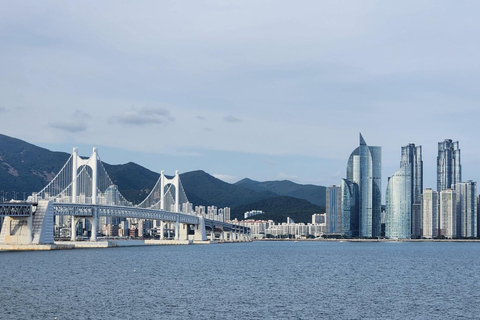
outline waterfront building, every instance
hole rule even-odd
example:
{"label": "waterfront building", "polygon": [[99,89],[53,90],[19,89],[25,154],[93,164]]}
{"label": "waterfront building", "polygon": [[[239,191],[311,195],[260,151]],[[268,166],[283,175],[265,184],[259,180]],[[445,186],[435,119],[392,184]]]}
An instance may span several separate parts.
{"label": "waterfront building", "polygon": [[478,197],[477,198],[477,236],[479,236],[480,234],[480,211],[479,213],[480,209],[480,196]]}
{"label": "waterfront building", "polygon": [[325,214],[313,214],[312,217],[312,224],[324,224],[326,222],[326,218]]}
{"label": "waterfront building", "polygon": [[[263,220],[253,220],[233,221],[237,224],[251,228],[251,235],[253,239],[276,238],[312,238],[319,237],[325,234],[326,230],[326,226],[324,217],[322,223],[296,223],[291,219],[287,217],[287,222],[277,224],[272,220],[265,221]],[[315,217],[320,215],[315,213],[312,217],[312,221],[316,220]],[[323,214],[319,216],[325,216]]]}
{"label": "waterfront building", "polygon": [[342,229],[342,190],[341,186],[330,185],[332,186],[326,188],[326,213],[325,218],[326,220],[327,232],[332,233],[341,233]]}
{"label": "waterfront building", "polygon": [[430,188],[424,190],[422,197],[422,215],[421,236],[424,238],[431,238],[435,237],[438,232],[438,195],[436,191]]}
{"label": "waterfront building", "polygon": [[458,141],[454,142],[450,139],[446,139],[445,141],[438,143],[437,170],[437,191],[440,192],[445,189],[454,188],[454,185],[461,182],[461,173],[460,150]]}
{"label": "waterfront building", "polygon": [[456,195],[455,190],[451,189],[441,190],[439,197],[440,197],[439,204],[439,229],[438,236],[442,236],[446,238],[456,238]]}
{"label": "waterfront building", "polygon": [[423,170],[422,151],[421,146],[416,147],[415,144],[409,144],[401,148],[401,155],[400,168],[388,181],[386,195],[385,230],[385,237],[390,238],[403,238],[420,237],[421,213],[421,196],[423,188]]}
{"label": "waterfront building", "polygon": [[229,207],[225,207],[224,209],[225,221],[230,221],[231,219],[231,208]]}
{"label": "waterfront building", "polygon": [[477,237],[477,214],[476,183],[470,180],[466,182],[462,182],[455,184],[456,200],[456,231],[457,237]]}
{"label": "waterfront building", "polygon": [[342,180],[342,231],[346,236],[373,237],[379,237],[381,234],[381,147],[371,146],[367,145],[360,133],[360,145],[351,154],[348,160],[347,169],[347,178]]}
{"label": "waterfront building", "polygon": [[411,217],[411,234],[412,238],[419,238],[421,235],[422,212],[421,205],[422,200],[421,196],[423,191],[423,171],[422,148],[421,146],[416,146],[412,143],[402,147],[401,163],[401,167],[408,166],[411,168]]}
{"label": "waterfront building", "polygon": [[244,215],[244,219],[247,219],[253,216],[257,215],[264,214],[264,212],[260,210],[250,210],[252,211],[245,212]]}
{"label": "waterfront building", "polygon": [[386,194],[385,234],[385,238],[398,239],[402,239],[411,238],[412,198],[412,171],[410,165],[403,165],[393,176],[388,179]]}

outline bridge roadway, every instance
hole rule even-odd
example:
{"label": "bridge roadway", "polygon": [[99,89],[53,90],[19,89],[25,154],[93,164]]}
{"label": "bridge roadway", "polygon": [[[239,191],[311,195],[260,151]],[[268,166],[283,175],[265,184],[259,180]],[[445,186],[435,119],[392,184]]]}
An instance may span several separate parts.
{"label": "bridge roadway", "polygon": [[[116,206],[85,204],[79,204],[42,201],[42,203],[11,202],[5,203],[0,203],[0,217],[10,217],[7,219],[27,219],[25,223],[28,227],[29,238],[35,239],[34,234],[41,233],[42,226],[46,225],[43,221],[47,215],[47,211],[51,212],[50,215],[74,216],[76,218],[86,218],[92,221],[96,225],[98,216],[133,218],[152,220],[175,223],[178,236],[180,232],[179,225],[195,225],[196,231],[200,230],[200,239],[206,240],[205,230],[209,228],[212,240],[214,232],[221,232],[221,239],[225,237],[224,232],[228,232],[239,233],[248,237],[250,232],[249,228],[225,222],[208,219],[194,215],[160,210],[135,207]],[[92,241],[96,241],[96,234],[92,237]],[[35,230],[34,224],[39,226],[38,230]],[[2,230],[3,238],[5,238],[5,230]],[[39,218],[41,221],[35,223]]]}
{"label": "bridge roadway", "polygon": [[199,220],[198,216],[182,213],[171,212],[163,210],[151,209],[135,207],[100,205],[84,204],[78,204],[54,202],[53,205],[54,211],[54,215],[61,215],[81,217],[92,217],[95,215],[94,210],[97,209],[97,216],[102,216],[117,217],[159,220],[170,222],[177,222],[177,216],[178,218],[178,222],[188,224],[199,224]]}

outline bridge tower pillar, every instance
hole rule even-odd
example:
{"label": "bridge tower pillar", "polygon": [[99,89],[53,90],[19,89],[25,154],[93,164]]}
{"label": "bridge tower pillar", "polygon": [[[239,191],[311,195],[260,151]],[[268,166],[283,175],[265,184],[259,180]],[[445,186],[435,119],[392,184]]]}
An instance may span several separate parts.
{"label": "bridge tower pillar", "polygon": [[180,212],[179,195],[180,195],[179,184],[180,179],[178,170],[176,171],[175,176],[175,177],[171,179],[167,179],[164,174],[164,173],[163,169],[161,172],[160,183],[160,191],[161,195],[160,204],[160,209],[169,211],[172,209],[170,208],[165,208],[165,186],[169,184],[172,184],[175,188],[175,205],[174,212]]}
{"label": "bridge tower pillar", "polygon": [[[74,205],[77,201],[77,179],[78,161],[77,163],[78,155],[78,148],[74,146],[73,150],[72,159],[72,190],[71,201]],[[75,241],[76,239],[75,216],[71,215],[71,241]]]}
{"label": "bridge tower pillar", "polygon": [[175,212],[179,213],[180,212],[179,196],[180,192],[179,191],[179,174],[178,170],[176,170],[174,179],[173,183],[175,187]]}
{"label": "bridge tower pillar", "polygon": [[[98,225],[97,207],[96,209],[95,205],[97,204],[98,192],[98,149],[94,146],[92,154],[89,159],[85,160],[81,158],[78,154],[78,148],[74,146],[72,156],[72,190],[71,201],[73,204],[77,203],[77,190],[78,186],[77,175],[78,168],[84,165],[88,165],[92,171],[92,189],[91,202],[94,207],[93,209],[94,213],[92,221],[91,219],[92,230],[91,241],[96,241]],[[76,221],[75,216],[71,216],[71,240],[74,241],[76,240]]]}
{"label": "bridge tower pillar", "polygon": [[165,179],[164,172],[162,169],[161,174],[160,189],[161,193],[160,208],[161,210],[165,210],[165,196],[164,198],[165,190]]}
{"label": "bridge tower pillar", "polygon": [[98,164],[97,148],[94,146],[92,156],[89,158],[94,160],[92,162],[90,165],[92,170],[92,198],[93,212],[93,216],[91,226],[92,230],[91,231],[91,236],[90,241],[94,242],[97,240],[98,218],[98,211],[96,205],[97,205],[98,191],[98,182],[97,184],[98,177],[97,163]]}

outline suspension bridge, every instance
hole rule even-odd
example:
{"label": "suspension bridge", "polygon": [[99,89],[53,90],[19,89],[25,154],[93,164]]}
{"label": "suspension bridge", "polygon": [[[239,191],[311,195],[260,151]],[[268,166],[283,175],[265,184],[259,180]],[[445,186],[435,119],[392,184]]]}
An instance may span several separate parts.
{"label": "suspension bridge", "polygon": [[231,242],[250,240],[250,228],[226,222],[224,215],[210,214],[202,207],[196,211],[188,200],[177,171],[173,177],[167,178],[162,170],[158,180],[145,199],[139,205],[134,205],[123,196],[108,174],[98,154],[97,148],[93,148],[93,154],[88,158],[83,158],[78,155],[78,149],[74,148],[72,154],[57,175],[40,191],[32,194],[26,202],[16,202],[0,203],[0,217],[4,217],[0,235],[0,244],[13,245],[30,245],[53,244],[55,240],[55,221],[61,221],[69,225],[71,241],[77,241],[79,223],[90,225],[90,242],[98,242],[97,236],[102,233],[99,227],[121,221],[136,224],[148,222],[151,230],[155,230],[158,240],[188,243],[213,241],[217,240]]}

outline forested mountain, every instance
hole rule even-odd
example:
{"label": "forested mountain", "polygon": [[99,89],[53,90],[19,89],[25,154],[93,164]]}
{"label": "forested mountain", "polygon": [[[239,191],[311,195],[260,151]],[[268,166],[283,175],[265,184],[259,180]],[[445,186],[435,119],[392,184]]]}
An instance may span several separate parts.
{"label": "forested mountain", "polygon": [[245,187],[259,192],[264,191],[269,191],[279,195],[293,197],[306,200],[314,204],[321,206],[325,206],[325,199],[326,189],[324,186],[308,185],[301,185],[288,180],[259,182],[246,178],[239,181],[234,185]]}
{"label": "forested mountain", "polygon": [[[245,179],[234,184],[227,183],[212,176],[204,171],[199,170],[181,174],[180,178],[189,201],[195,205],[226,207],[232,207],[232,218],[243,218],[243,213],[252,209],[261,210],[267,213],[259,218],[276,220],[283,223],[288,215],[297,222],[311,222],[311,214],[323,212],[325,200],[324,187],[308,185],[304,186],[288,181],[257,182],[249,179]],[[23,192],[27,196],[34,192],[40,191],[59,172],[70,156],[68,153],[51,151],[28,143],[24,141],[0,134],[0,195],[12,200],[15,191],[16,199],[23,199]],[[128,200],[138,204],[147,196],[158,180],[159,174],[137,164],[130,162],[126,164],[112,165],[104,163],[105,168],[120,191]]]}

